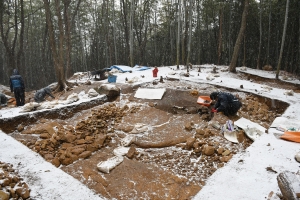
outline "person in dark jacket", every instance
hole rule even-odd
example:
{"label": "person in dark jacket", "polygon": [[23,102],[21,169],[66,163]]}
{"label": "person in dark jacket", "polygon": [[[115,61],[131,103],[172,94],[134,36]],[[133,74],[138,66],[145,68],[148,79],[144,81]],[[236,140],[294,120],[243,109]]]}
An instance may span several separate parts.
{"label": "person in dark jacket", "polygon": [[242,106],[242,104],[235,96],[230,93],[220,92],[212,92],[210,95],[211,100],[215,100],[216,102],[214,107],[212,110],[212,112],[222,112],[227,116],[231,116],[235,115]]}
{"label": "person in dark jacket", "polygon": [[46,88],[43,88],[37,91],[35,94],[34,98],[35,102],[39,103],[43,101],[45,101],[45,97],[48,95],[52,97],[53,99],[55,98],[51,92],[51,89],[48,87],[44,87]]}
{"label": "person in dark jacket", "polygon": [[4,94],[0,92],[0,106],[6,106],[7,104],[7,100],[8,100],[5,94]]}
{"label": "person in dark jacket", "polygon": [[23,106],[25,103],[25,87],[24,82],[17,69],[15,69],[13,70],[13,74],[14,75],[10,76],[10,86],[11,92],[14,92],[14,95],[16,100],[17,106]]}

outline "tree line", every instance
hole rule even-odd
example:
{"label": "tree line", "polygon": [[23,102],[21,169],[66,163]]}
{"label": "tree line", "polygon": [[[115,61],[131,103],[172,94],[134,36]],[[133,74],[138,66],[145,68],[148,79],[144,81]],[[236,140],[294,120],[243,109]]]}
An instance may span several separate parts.
{"label": "tree line", "polygon": [[90,71],[105,68],[115,64],[132,66],[136,64],[151,66],[186,65],[190,63],[197,65],[209,63],[213,64],[230,66],[230,71],[235,72],[235,66],[244,66],[260,69],[265,65],[271,65],[274,70],[284,70],[296,75],[300,75],[300,1],[296,0],[172,0],[60,0],[45,0],[41,1],[27,0],[1,0],[0,5],[0,84],[9,85],[8,81],[13,69],[17,68],[25,80],[27,89],[38,89],[54,82],[58,83],[57,90],[62,90],[69,86],[67,80],[75,72]]}

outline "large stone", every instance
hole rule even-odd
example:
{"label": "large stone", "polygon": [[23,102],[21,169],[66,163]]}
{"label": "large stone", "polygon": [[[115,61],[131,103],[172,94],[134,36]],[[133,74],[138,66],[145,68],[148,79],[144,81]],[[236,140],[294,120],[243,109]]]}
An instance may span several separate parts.
{"label": "large stone", "polygon": [[47,160],[48,161],[53,159],[53,155],[51,154],[45,154],[44,156],[45,160]]}
{"label": "large stone", "polygon": [[93,152],[97,150],[98,150],[98,146],[100,146],[94,143],[90,144],[88,144],[86,148],[87,151],[89,151]]}
{"label": "large stone", "polygon": [[188,123],[184,123],[186,124],[184,125],[186,130],[191,131],[193,128],[193,124],[194,126],[193,122],[186,122]]}
{"label": "large stone", "polygon": [[75,146],[73,144],[69,143],[64,143],[61,145],[61,149],[65,150],[65,149]]}
{"label": "large stone", "polygon": [[61,163],[60,162],[58,158],[54,158],[51,163],[55,166],[58,167],[59,167]]}
{"label": "large stone", "polygon": [[9,196],[11,196],[9,194],[1,190],[0,191],[0,199],[3,200],[9,200]]}
{"label": "large stone", "polygon": [[81,140],[77,140],[76,143],[78,145],[85,144],[86,141],[83,139],[79,139]]}
{"label": "large stone", "polygon": [[49,139],[51,136],[47,133],[42,133],[41,135],[40,133],[40,138],[43,139]]}
{"label": "large stone", "polygon": [[214,154],[215,148],[213,146],[205,145],[202,151],[203,154],[209,156],[210,156]]}
{"label": "large stone", "polygon": [[132,159],[134,157],[136,150],[134,147],[130,147],[130,148],[126,155],[129,159]]}
{"label": "large stone", "polygon": [[65,134],[65,141],[68,141],[66,142],[71,143],[76,140],[76,136],[70,133],[69,132],[66,136]]}
{"label": "large stone", "polygon": [[108,97],[116,97],[120,95],[120,88],[115,85],[111,84],[104,84],[97,88],[93,88],[100,94],[104,94]]}
{"label": "large stone", "polygon": [[227,156],[231,153],[230,150],[225,150],[222,154],[223,156]]}
{"label": "large stone", "polygon": [[98,134],[100,135],[97,135],[95,139],[95,143],[100,146],[102,146],[104,143],[107,137],[107,135],[102,134]]}
{"label": "large stone", "polygon": [[69,164],[73,163],[73,162],[72,158],[66,158],[62,160],[61,159],[61,164],[65,165],[69,165]]}
{"label": "large stone", "polygon": [[72,150],[71,149],[71,153],[77,155],[78,155],[85,151],[85,149],[83,148],[76,148]]}
{"label": "large stone", "polygon": [[26,183],[19,183],[18,185],[19,187],[15,190],[16,194],[24,199],[25,199],[29,198],[30,194],[30,191]]}
{"label": "large stone", "polygon": [[195,143],[196,139],[192,137],[193,138],[188,138],[186,142],[186,149],[189,150],[193,148],[193,144]]}
{"label": "large stone", "polygon": [[85,151],[83,152],[77,157],[82,158],[84,159],[89,157],[90,155],[91,157],[92,152],[90,151]]}

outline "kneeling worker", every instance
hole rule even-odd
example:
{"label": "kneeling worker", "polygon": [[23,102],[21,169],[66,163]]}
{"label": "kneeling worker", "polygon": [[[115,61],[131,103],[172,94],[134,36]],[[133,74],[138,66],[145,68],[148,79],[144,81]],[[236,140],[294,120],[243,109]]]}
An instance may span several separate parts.
{"label": "kneeling worker", "polygon": [[0,94],[0,106],[7,106],[7,100],[8,100],[5,94],[1,93]]}
{"label": "kneeling worker", "polygon": [[231,116],[235,115],[242,106],[242,104],[235,96],[230,93],[220,92],[212,92],[210,95],[211,100],[217,101],[213,109],[212,108],[212,112],[222,112],[227,116],[231,115]]}
{"label": "kneeling worker", "polygon": [[48,87],[44,87],[46,88],[43,88],[37,91],[35,94],[34,98],[35,102],[40,103],[40,102],[45,101],[45,97],[48,95],[52,97],[54,100],[55,98],[51,92],[51,89]]}

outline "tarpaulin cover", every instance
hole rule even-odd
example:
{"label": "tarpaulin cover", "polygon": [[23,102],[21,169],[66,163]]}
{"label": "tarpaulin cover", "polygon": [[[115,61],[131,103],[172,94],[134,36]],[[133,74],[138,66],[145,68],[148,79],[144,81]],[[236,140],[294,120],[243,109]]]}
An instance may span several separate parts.
{"label": "tarpaulin cover", "polygon": [[124,73],[126,72],[141,71],[151,69],[150,67],[145,66],[141,66],[137,65],[133,67],[122,65],[114,65],[109,68],[110,70],[115,69],[116,69]]}

